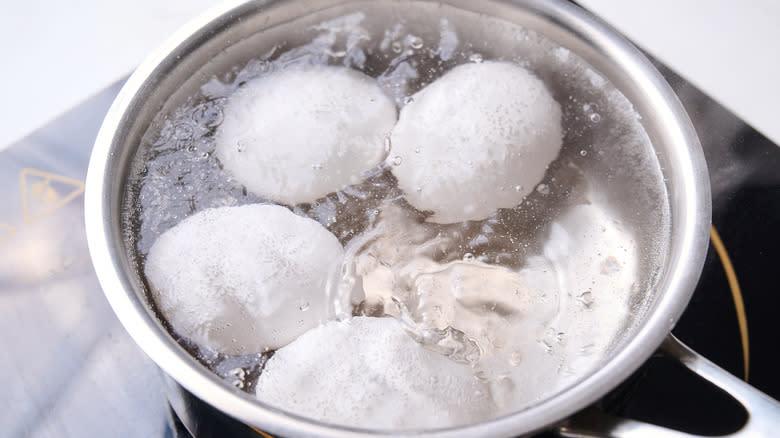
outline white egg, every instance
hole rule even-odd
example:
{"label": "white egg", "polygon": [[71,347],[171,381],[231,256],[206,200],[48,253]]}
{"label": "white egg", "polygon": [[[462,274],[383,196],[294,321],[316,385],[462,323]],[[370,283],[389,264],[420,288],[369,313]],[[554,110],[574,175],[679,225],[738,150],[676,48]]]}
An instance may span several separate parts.
{"label": "white egg", "polygon": [[[627,331],[625,325],[631,316],[630,302],[639,289],[639,252],[636,240],[604,207],[595,203],[573,207],[551,226],[550,237],[544,248],[544,253],[560,274],[560,282],[564,291],[561,311],[555,324],[559,330],[578,334],[576,338],[583,346],[587,345],[591,355],[596,356],[603,354]],[[572,341],[570,348],[574,350],[582,348]],[[577,360],[575,355],[571,353],[572,361]],[[589,358],[579,358],[587,363]]]}
{"label": "white egg", "polygon": [[342,67],[314,65],[296,65],[250,80],[229,97],[224,109],[224,118],[216,133],[216,154],[225,169],[250,191],[265,198],[289,205],[312,201],[351,184],[360,183],[363,173],[381,161],[385,154],[385,141],[396,120],[396,109],[393,103],[378,87],[375,80],[357,71]]}
{"label": "white egg", "polygon": [[259,352],[285,345],[307,330],[334,316],[333,302],[339,301],[331,296],[341,268],[343,248],[336,238],[315,220],[298,216],[281,206],[257,204],[204,210],[186,219],[160,236],[149,251],[144,269],[157,307],[177,333],[202,346],[228,354],[241,354]]}
{"label": "white egg", "polygon": [[495,410],[488,387],[475,378],[473,370],[468,365],[456,363],[444,356],[426,349],[409,337],[396,319],[388,318],[357,317],[344,321],[331,321],[304,334],[291,344],[277,351],[267,363],[257,383],[256,394],[261,401],[296,414],[330,423],[375,429],[406,429],[456,426],[489,418]]}
{"label": "white egg", "polygon": [[562,144],[561,109],[541,80],[524,68],[507,62],[484,62],[466,64],[456,67],[414,95],[410,103],[403,108],[391,136],[391,151],[388,161],[409,203],[418,209],[432,211],[429,221],[443,223],[483,219],[499,208],[509,208],[518,205],[543,177],[549,164],[558,154]]}

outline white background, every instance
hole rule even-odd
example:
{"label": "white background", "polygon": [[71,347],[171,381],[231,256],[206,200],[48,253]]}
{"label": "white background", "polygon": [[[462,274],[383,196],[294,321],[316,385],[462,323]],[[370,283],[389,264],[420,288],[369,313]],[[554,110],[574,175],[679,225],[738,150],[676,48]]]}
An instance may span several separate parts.
{"label": "white background", "polygon": [[[0,148],[14,142],[131,71],[144,57],[180,26],[216,3],[212,0],[29,0],[4,3],[0,21],[0,95],[4,101],[0,108]],[[581,4],[604,18],[628,36],[772,139],[780,144],[780,120],[776,106],[780,91],[780,0],[580,0]]]}

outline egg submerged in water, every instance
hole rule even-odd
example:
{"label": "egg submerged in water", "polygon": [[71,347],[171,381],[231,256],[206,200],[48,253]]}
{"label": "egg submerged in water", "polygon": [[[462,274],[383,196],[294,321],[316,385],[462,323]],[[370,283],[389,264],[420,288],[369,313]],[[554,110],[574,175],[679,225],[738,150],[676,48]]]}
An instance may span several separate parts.
{"label": "egg submerged in water", "polygon": [[216,155],[226,171],[250,191],[264,198],[288,205],[311,201],[360,181],[363,173],[381,161],[385,154],[385,140],[396,121],[396,107],[371,77],[357,71],[342,67],[305,64],[297,64],[250,80],[230,96],[224,108],[224,118],[215,135]]}
{"label": "egg submerged in water", "polygon": [[558,155],[562,144],[561,109],[541,80],[523,67],[505,62],[484,62],[460,65],[418,92],[402,110],[391,136],[392,149],[388,160],[408,202],[419,210],[434,212],[427,221],[439,223],[450,223],[483,219],[499,208],[510,208],[520,204],[542,179],[550,162]]}
{"label": "egg submerged in water", "polygon": [[257,382],[256,395],[261,401],[289,412],[330,423],[364,428],[397,430],[454,426],[475,422],[490,416],[496,409],[486,384],[477,379],[470,365],[455,362],[420,345],[407,334],[401,323],[393,318],[355,317],[344,321],[330,321],[302,335],[289,345],[278,350],[268,361]]}
{"label": "egg submerged in water", "polygon": [[347,309],[335,309],[340,302],[332,286],[339,273],[343,256],[343,248],[336,238],[316,221],[295,215],[285,207],[259,204],[203,210],[189,217],[160,236],[149,251],[144,269],[156,306],[177,333],[202,346],[227,354],[244,354],[261,352],[285,345],[307,330]]}

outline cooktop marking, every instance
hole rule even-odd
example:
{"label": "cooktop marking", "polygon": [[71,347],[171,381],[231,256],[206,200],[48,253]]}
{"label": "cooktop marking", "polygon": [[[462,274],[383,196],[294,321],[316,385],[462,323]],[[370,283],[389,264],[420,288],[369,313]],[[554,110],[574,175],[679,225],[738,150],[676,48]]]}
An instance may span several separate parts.
{"label": "cooktop marking", "polygon": [[726,274],[734,303],[737,316],[741,339],[743,353],[744,371],[744,379],[747,383],[749,375],[749,339],[746,313],[740,287],[737,278],[736,274],[726,249],[714,225],[711,225],[711,242],[715,248]]}
{"label": "cooktop marking", "polygon": [[20,173],[20,185],[24,222],[30,224],[39,220],[76,198],[84,192],[84,183],[78,180],[31,168],[23,168]]}
{"label": "cooktop marking", "polygon": [[265,438],[275,438],[275,437],[254,427],[255,426],[248,425],[249,427],[261,436]]}
{"label": "cooktop marking", "polygon": [[0,245],[11,239],[16,233],[16,228],[11,225],[3,223],[0,223]]}

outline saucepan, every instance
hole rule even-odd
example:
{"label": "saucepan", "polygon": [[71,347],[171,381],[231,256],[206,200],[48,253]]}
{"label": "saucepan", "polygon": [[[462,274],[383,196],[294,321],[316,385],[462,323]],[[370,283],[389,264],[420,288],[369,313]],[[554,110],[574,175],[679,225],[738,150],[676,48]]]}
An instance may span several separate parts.
{"label": "saucepan", "polygon": [[[777,430],[780,405],[684,346],[670,334],[693,292],[706,257],[711,219],[710,187],[704,156],[694,128],[673,91],[647,59],[611,27],[570,2],[551,0],[451,0],[443,2],[400,0],[387,1],[323,0],[313,1],[267,0],[229,3],[218,6],[184,28],[142,64],[124,86],[105,119],[94,146],[86,184],[86,221],[90,253],[102,287],[116,314],[136,342],[176,383],[204,402],[240,422],[269,433],[292,437],[347,437],[393,435],[387,431],[376,431],[331,425],[296,416],[264,404],[233,387],[205,367],[173,337],[150,305],[148,290],[134,255],[136,241],[127,228],[128,198],[134,173],[139,172],[138,153],[151,142],[145,136],[159,113],[166,111],[183,94],[194,93],[212,78],[203,69],[218,73],[224,54],[246,61],[253,56],[245,41],[274,50],[294,44],[295,34],[281,35],[278,30],[301,19],[310,24],[349,11],[370,11],[381,6],[400,11],[413,7],[426,11],[418,19],[429,19],[429,30],[437,35],[444,22],[435,14],[458,10],[475,17],[490,17],[519,25],[566,48],[555,56],[574,54],[593,67],[593,82],[607,80],[623,94],[639,117],[662,173],[669,214],[662,260],[656,264],[642,307],[603,363],[568,388],[516,412],[486,421],[454,428],[403,432],[412,437],[517,436],[551,428],[566,436],[630,436],[646,430],[661,436],[674,436],[673,431],[625,419],[608,418],[598,413],[579,413],[634,373],[655,351],[664,352],[735,397],[749,412],[749,421],[739,433],[769,436]],[[658,213],[632,204],[639,222]],[[628,179],[610,189],[618,192]],[[387,23],[398,17],[387,16]]]}

